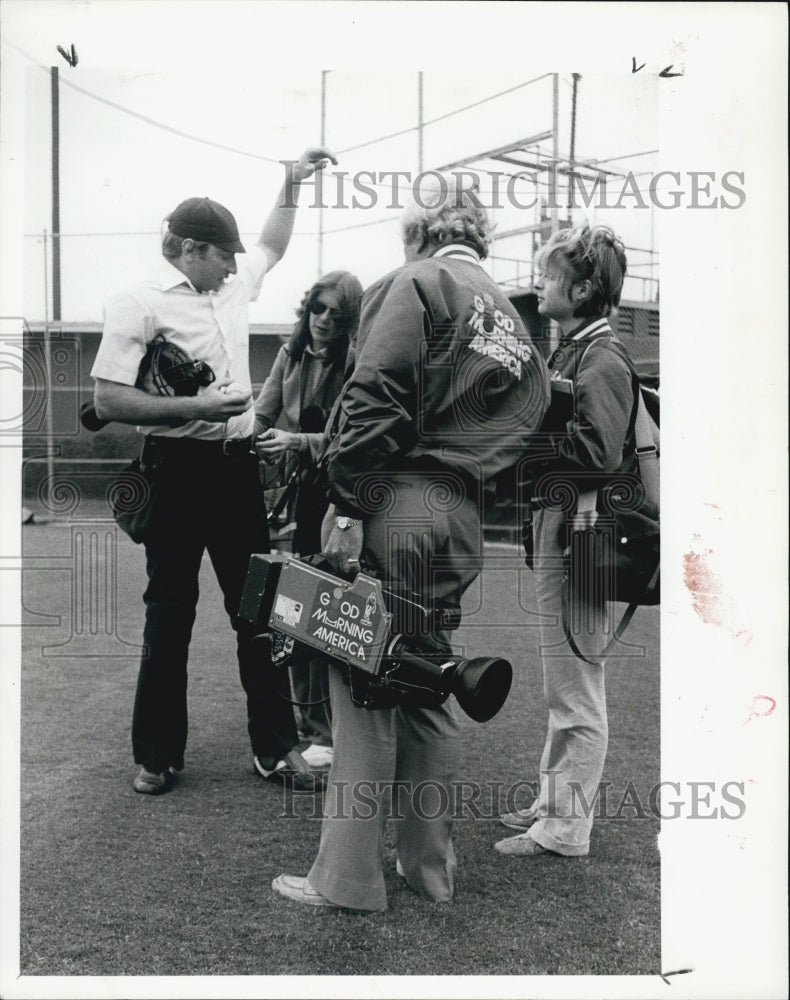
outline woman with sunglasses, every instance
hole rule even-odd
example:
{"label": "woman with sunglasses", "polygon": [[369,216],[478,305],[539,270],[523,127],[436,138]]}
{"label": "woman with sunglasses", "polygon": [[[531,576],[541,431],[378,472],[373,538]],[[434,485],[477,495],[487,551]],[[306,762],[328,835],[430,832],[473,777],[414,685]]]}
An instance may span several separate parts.
{"label": "woman with sunglasses", "polygon": [[[320,529],[328,504],[324,491],[315,481],[315,471],[325,445],[324,429],[328,416],[344,382],[344,374],[358,326],[362,286],[354,275],[346,271],[332,271],[317,281],[306,293],[296,313],[297,321],[289,340],[281,349],[255,403],[256,422],[254,431],[255,451],[266,464],[301,470],[295,508],[296,527],[291,546],[294,553],[303,557],[321,551]],[[331,723],[328,701],[301,709],[302,731],[320,750],[311,748],[303,755],[308,764],[319,765],[331,761]],[[319,657],[310,657],[308,661],[291,666],[296,701],[310,703],[328,699],[327,663]],[[285,471],[283,481],[290,479],[290,472]]]}

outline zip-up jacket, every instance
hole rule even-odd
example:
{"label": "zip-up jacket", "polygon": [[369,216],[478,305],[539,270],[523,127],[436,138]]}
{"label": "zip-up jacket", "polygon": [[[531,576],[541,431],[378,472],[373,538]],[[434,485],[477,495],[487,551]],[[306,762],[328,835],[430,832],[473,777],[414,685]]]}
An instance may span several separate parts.
{"label": "zip-up jacket", "polygon": [[510,300],[482,269],[477,254],[466,246],[452,245],[429,257],[404,265],[373,284],[363,297],[355,369],[341,396],[338,429],[327,450],[329,496],[340,512],[365,517],[364,480],[367,474],[425,468],[451,469],[471,484],[484,484],[520,459],[541,422],[549,401],[548,371]]}
{"label": "zip-up jacket", "polygon": [[615,336],[605,317],[587,321],[570,337],[562,338],[549,363],[551,381],[567,379],[572,381],[574,408],[567,428],[550,427],[554,456],[536,464],[533,470],[536,479],[544,472],[577,482],[583,490],[600,489],[613,475],[636,471],[634,431],[636,376],[628,360],[625,348]]}
{"label": "zip-up jacket", "polygon": [[[304,426],[304,411],[309,408],[311,425],[323,428],[344,382],[345,355],[325,359],[311,356],[306,349],[300,361],[294,361],[289,352],[288,345],[283,345],[278,352],[273,366],[254,405],[256,421],[255,434],[275,425],[282,414],[286,429],[293,432],[304,431],[305,447],[298,452],[303,465],[316,466],[325,447],[324,430],[315,431]],[[311,366],[319,368],[312,392],[305,392],[308,377],[312,375]]]}

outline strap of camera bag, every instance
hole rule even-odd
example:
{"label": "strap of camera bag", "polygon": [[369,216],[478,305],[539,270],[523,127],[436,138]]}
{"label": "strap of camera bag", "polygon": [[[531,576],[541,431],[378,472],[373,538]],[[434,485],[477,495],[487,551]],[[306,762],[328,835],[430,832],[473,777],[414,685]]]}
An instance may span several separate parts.
{"label": "strap of camera bag", "polygon": [[285,508],[295,494],[299,484],[302,471],[301,465],[297,462],[295,467],[291,472],[286,482],[286,485],[276,503],[267,516],[267,520],[270,524],[274,524],[281,513]]}
{"label": "strap of camera bag", "polygon": [[637,384],[638,403],[634,430],[635,434],[635,450],[639,474],[643,484],[646,499],[658,510],[660,493],[659,480],[658,451],[653,437],[651,421],[640,389]]}

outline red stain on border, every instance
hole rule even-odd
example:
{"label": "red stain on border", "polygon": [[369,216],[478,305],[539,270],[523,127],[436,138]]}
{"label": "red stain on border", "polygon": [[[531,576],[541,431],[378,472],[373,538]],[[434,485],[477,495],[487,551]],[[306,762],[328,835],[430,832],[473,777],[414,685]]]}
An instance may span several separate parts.
{"label": "red stain on border", "polygon": [[766,695],[758,695],[753,698],[746,724],[754,718],[766,718],[770,716],[776,708],[777,702],[773,697]]}
{"label": "red stain on border", "polygon": [[684,583],[692,597],[694,610],[706,624],[726,625],[729,600],[726,597],[721,581],[709,566],[709,558],[712,554],[711,548],[696,552],[692,551],[684,554]]}
{"label": "red stain on border", "polygon": [[[684,570],[684,583],[692,598],[694,610],[704,623],[720,626],[733,626],[736,622],[737,609],[719,577],[711,567],[710,563],[714,553],[712,549],[699,547],[700,535],[693,535],[695,547],[683,556]],[[742,627],[736,627],[731,637],[742,645],[748,645],[753,637],[750,631]]]}

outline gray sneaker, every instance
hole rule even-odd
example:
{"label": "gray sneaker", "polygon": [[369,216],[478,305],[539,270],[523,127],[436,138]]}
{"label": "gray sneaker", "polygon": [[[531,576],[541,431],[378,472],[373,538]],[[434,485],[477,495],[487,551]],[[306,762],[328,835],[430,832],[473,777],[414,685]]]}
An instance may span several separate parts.
{"label": "gray sneaker", "polygon": [[159,773],[153,772],[141,767],[140,771],[133,781],[133,787],[135,791],[142,794],[155,795],[164,794],[171,789],[175,780],[175,770],[171,767]]}
{"label": "gray sneaker", "polygon": [[550,856],[558,856],[553,852],[546,849],[533,840],[527,832],[503,839],[493,845],[498,854],[527,857]]}
{"label": "gray sneaker", "polygon": [[502,824],[510,828],[524,831],[529,829],[537,820],[537,816],[529,809],[524,809],[509,813],[504,814],[499,817]]}

